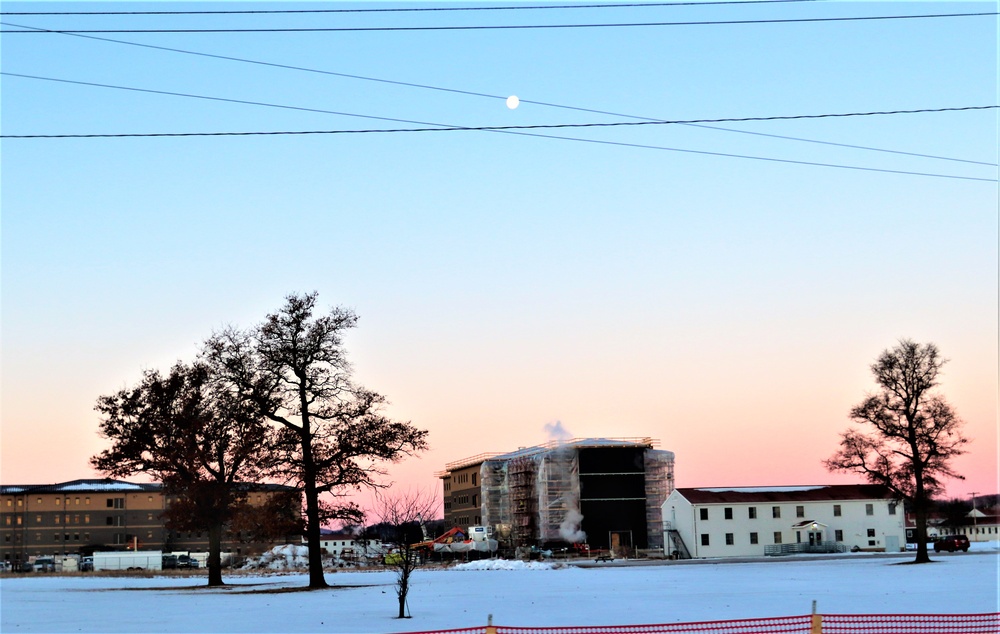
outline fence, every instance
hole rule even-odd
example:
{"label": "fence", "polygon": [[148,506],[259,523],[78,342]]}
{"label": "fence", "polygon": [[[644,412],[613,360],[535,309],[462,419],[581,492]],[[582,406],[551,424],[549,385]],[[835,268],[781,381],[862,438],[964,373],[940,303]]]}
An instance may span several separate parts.
{"label": "fence", "polygon": [[688,633],[711,634],[1000,634],[1000,613],[983,613],[979,614],[919,615],[809,615],[785,617],[664,624],[548,627],[520,627],[492,625],[492,616],[488,625],[481,627],[423,632],[413,632],[407,634],[671,634]]}

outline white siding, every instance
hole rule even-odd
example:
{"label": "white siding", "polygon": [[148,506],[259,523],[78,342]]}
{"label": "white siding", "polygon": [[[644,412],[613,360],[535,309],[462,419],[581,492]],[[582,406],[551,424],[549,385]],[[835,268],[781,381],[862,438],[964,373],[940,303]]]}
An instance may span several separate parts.
{"label": "white siding", "polygon": [[[841,543],[849,549],[855,546],[862,549],[885,549],[887,542],[894,543],[900,548],[905,545],[905,531],[902,505],[897,505],[894,515],[890,514],[890,501],[882,499],[864,500],[692,504],[677,490],[667,498],[662,508],[665,522],[672,521],[674,529],[679,532],[692,557],[699,558],[764,556],[766,547],[775,544],[775,533],[779,533],[783,544],[797,543],[797,535],[793,525],[804,520],[811,520],[824,525],[822,541],[836,541],[837,531],[841,531]],[[773,517],[773,507],[779,507],[780,518]],[[808,542],[806,531],[801,529],[801,541]],[[840,505],[841,512],[839,516],[834,515],[834,505]],[[750,519],[750,508],[756,508],[756,519]],[[751,533],[757,534],[757,544],[751,544]],[[803,507],[802,517],[797,516],[798,506]],[[726,519],[726,509],[731,509],[731,519]],[[872,515],[866,514],[869,503],[872,508]],[[731,536],[732,543],[727,545],[727,535]],[[665,541],[668,551],[672,548],[669,541]]]}

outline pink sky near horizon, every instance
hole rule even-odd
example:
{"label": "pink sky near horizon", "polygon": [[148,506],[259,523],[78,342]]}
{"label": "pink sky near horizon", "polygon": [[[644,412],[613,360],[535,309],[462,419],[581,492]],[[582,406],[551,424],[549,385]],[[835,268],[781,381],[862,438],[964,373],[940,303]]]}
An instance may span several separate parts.
{"label": "pink sky near horizon", "polygon": [[[632,377],[629,381],[603,381],[587,377],[565,366],[545,382],[545,389],[532,391],[525,387],[556,368],[533,368],[489,386],[477,380],[475,371],[447,373],[450,387],[443,389],[433,373],[405,374],[400,363],[377,369],[377,359],[363,358],[367,345],[362,328],[350,335],[359,382],[385,393],[391,400],[388,414],[429,430],[430,451],[390,467],[390,481],[401,487],[440,492],[440,483],[434,476],[446,463],[484,452],[505,452],[551,440],[546,427],[558,421],[572,437],[651,437],[659,441],[659,448],[675,452],[677,487],[838,484],[863,481],[859,475],[827,472],[821,463],[836,450],[840,433],[849,427],[845,412],[873,387],[867,367],[871,359],[854,359],[840,352],[827,358],[805,355],[795,373],[788,373],[780,363],[759,363],[754,350],[747,351],[740,362],[731,354],[725,371],[709,367]],[[64,398],[43,408],[21,409],[19,426],[5,425],[2,434],[3,461],[0,468],[3,484],[46,483],[103,476],[90,468],[87,458],[107,446],[97,434],[98,414],[91,409],[96,398],[83,387],[92,380],[82,376],[78,390],[68,390]],[[986,368],[964,363],[962,356],[949,355],[939,389],[965,420],[964,433],[971,439],[967,453],[952,462],[967,479],[947,482],[947,497],[998,493],[995,404],[988,399],[992,377]],[[831,364],[845,374],[842,384],[822,384],[812,378]],[[104,384],[104,393],[135,381],[138,370],[131,377]],[[720,394],[704,393],[707,385],[729,385]],[[368,492],[354,495],[365,507],[372,503]],[[497,394],[519,393],[521,398],[497,400]],[[52,422],[56,412],[63,422]],[[657,390],[661,398],[649,398]]]}

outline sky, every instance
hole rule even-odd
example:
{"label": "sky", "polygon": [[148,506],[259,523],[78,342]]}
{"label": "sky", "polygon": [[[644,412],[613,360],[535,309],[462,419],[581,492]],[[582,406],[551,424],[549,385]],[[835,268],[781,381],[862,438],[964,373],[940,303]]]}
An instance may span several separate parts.
{"label": "sky", "polygon": [[[936,344],[947,359],[939,388],[965,422],[969,451],[952,464],[967,479],[947,481],[948,497],[998,492],[998,118],[995,110],[684,124],[494,131],[99,138],[3,138],[2,143],[2,401],[0,482],[45,483],[98,476],[87,460],[108,445],[97,433],[96,398],[136,383],[144,370],[192,360],[214,329],[257,324],[291,293],[318,292],[321,305],[349,307],[361,318],[345,340],[358,382],[387,396],[391,415],[429,431],[430,451],[392,467],[388,483],[438,491],[434,474],[456,459],[542,443],[555,422],[575,437],[651,437],[676,455],[676,484],[681,487],[828,484],[860,481],[856,475],[828,473],[821,462],[835,452],[850,409],[875,387],[868,366],[902,337]],[[641,119],[692,121],[997,106],[998,21],[994,16],[792,22],[775,20],[997,12],[996,2],[818,2],[475,11],[376,12],[371,9],[488,6],[462,3],[3,3],[4,30],[126,30],[130,33],[3,33],[0,122],[3,135],[329,131],[636,122]],[[770,23],[578,28],[141,33],[150,29],[245,29],[736,22],[752,20]],[[367,9],[354,13],[28,16],[14,12],[316,9]]]}
{"label": "sky", "polygon": [[[184,576],[5,575],[2,579],[0,625],[5,631],[50,632],[425,632],[461,628],[483,628],[491,614],[497,627],[543,627],[686,623],[754,618],[805,617],[806,632],[814,600],[828,627],[851,631],[842,615],[931,615],[944,631],[941,615],[997,613],[997,554],[995,542],[976,544],[969,553],[941,554],[933,565],[898,565],[913,555],[886,557],[861,554],[836,560],[790,559],[723,564],[713,561],[634,566],[619,562],[586,568],[533,562],[534,570],[501,560],[472,562],[443,569],[423,568],[413,572],[408,599],[410,619],[398,620],[393,571],[340,571],[328,574],[329,591],[288,592],[308,585],[305,574],[226,576],[226,588],[205,588],[203,580]],[[978,631],[987,631],[988,625],[980,621]],[[477,569],[488,562],[495,570]],[[853,629],[864,627],[854,618]]]}

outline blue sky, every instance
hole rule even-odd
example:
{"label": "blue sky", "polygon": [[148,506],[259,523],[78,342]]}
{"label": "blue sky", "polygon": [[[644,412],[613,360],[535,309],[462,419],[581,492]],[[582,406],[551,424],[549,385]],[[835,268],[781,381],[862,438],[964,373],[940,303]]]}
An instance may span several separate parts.
{"label": "blue sky", "polygon": [[[107,139],[3,139],[2,152],[2,481],[53,481],[91,476],[87,458],[102,448],[93,405],[98,396],[135,382],[143,369],[191,358],[212,330],[229,323],[249,327],[293,292],[319,291],[322,302],[353,307],[362,318],[348,342],[359,380],[390,397],[393,414],[430,430],[431,452],[394,470],[397,480],[429,486],[444,463],[484,451],[504,451],[546,440],[542,427],[558,419],[576,436],[653,436],[676,453],[679,486],[801,484],[849,480],[823,471],[852,406],[870,389],[869,362],[900,337],[936,342],[949,360],[941,387],[963,417],[974,443],[956,466],[969,480],[948,485],[951,495],[997,490],[997,113],[984,111],[719,124],[734,129],[974,161],[986,165],[829,146],[678,125],[535,131],[541,134],[728,154],[986,179],[978,181],[845,169],[483,132]],[[996,16],[813,23],[581,29],[235,34],[106,34],[98,37],[492,95],[470,96],[171,52],[58,34],[4,34],[3,72],[461,126],[611,122],[627,119],[526,103],[532,101],[669,120],[731,118],[997,105],[997,21]],[[2,76],[2,134],[333,130],[417,127],[410,124],[60,83]],[[813,2],[769,5],[269,16],[10,16],[4,22],[40,28],[210,28],[702,21],[995,12],[996,3],[873,3]],[[424,7],[472,5],[268,3],[5,3],[2,11]],[[503,103],[512,93],[524,100],[515,111]]]}

